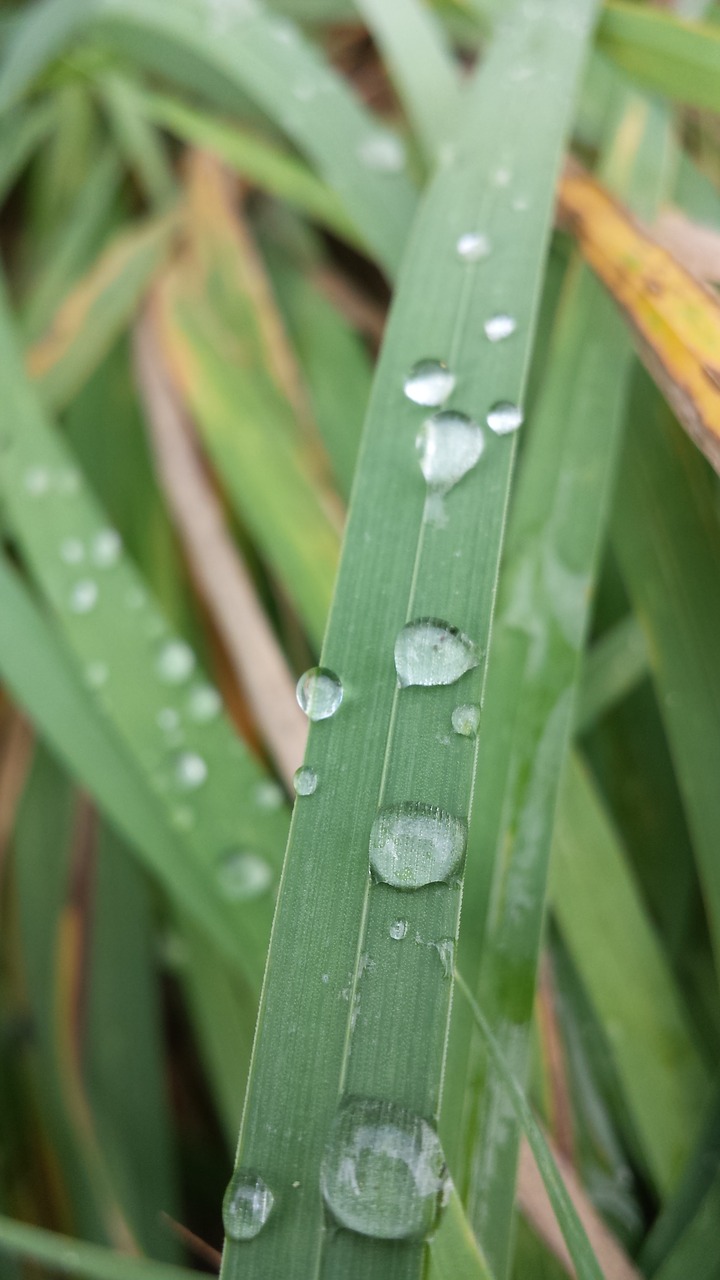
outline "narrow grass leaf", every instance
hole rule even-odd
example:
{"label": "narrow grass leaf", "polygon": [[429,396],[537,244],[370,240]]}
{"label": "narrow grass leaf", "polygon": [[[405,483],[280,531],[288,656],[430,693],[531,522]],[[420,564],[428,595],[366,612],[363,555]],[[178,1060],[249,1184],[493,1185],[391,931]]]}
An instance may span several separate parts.
{"label": "narrow grass leaf", "polygon": [[663,11],[653,6],[645,7],[619,0],[609,0],[605,7],[598,34],[600,47],[627,73],[655,92],[674,98],[687,105],[716,111],[720,111],[720,82],[717,75],[720,62],[720,33],[716,25],[689,21],[669,11]]}
{"label": "narrow grass leaf", "polygon": [[[385,1268],[400,1280],[421,1273],[424,1250],[419,1240],[433,1214],[432,1189],[419,1211],[408,1191],[389,1184],[382,1200],[359,1196],[360,1231],[327,1233],[319,1180],[324,1148],[331,1170],[346,1126],[387,1104],[389,1124],[416,1126],[433,1152],[448,1020],[465,825],[470,807],[475,754],[473,737],[453,730],[452,711],[479,704],[514,444],[501,429],[518,425],[548,230],[554,176],[593,6],[540,6],[530,20],[521,6],[490,53],[468,102],[468,116],[455,161],[437,175],[421,205],[383,347],[366,426],[340,574],[321,662],[343,682],[343,701],[335,715],[312,725],[278,904],[239,1147],[237,1179],[259,1176],[271,1191],[276,1206],[252,1240],[241,1244],[230,1217],[223,1267],[224,1280],[257,1276],[367,1276]],[[458,389],[447,403],[486,428],[459,421],[459,439],[472,449],[447,460],[454,488],[442,471],[442,491],[428,492],[413,439],[454,378]],[[489,340],[484,325],[502,308],[514,316],[518,331],[506,343]],[[493,250],[485,260],[467,261],[457,244],[468,233],[486,235]],[[527,198],[533,216],[519,216],[512,241],[505,234],[513,198]],[[531,60],[536,70],[519,91],[509,72]],[[393,885],[392,851],[396,821],[402,891]],[[427,391],[419,360],[446,361],[447,372],[433,366]],[[356,1099],[359,1110],[338,1110],[338,1098]],[[329,1210],[343,1219],[343,1208],[329,1191]],[[476,458],[477,430],[484,434],[484,455]],[[525,125],[530,112],[538,129],[531,140]]]}
{"label": "narrow grass leaf", "polygon": [[468,986],[456,970],[455,979],[470,1007],[476,1023],[483,1036],[494,1068],[506,1089],[508,1099],[518,1123],[523,1129],[544,1182],[579,1280],[603,1280],[603,1276],[583,1228],[546,1141],[521,1088],[509,1067],[489,1024]]}
{"label": "narrow grass leaf", "polygon": [[33,1262],[57,1274],[70,1276],[75,1280],[196,1280],[197,1272],[159,1262],[119,1255],[110,1250],[5,1217],[0,1215],[0,1254]]}
{"label": "narrow grass leaf", "polygon": [[54,122],[53,101],[26,103],[18,104],[15,109],[6,115],[0,124],[0,199],[4,199],[37,149],[51,132]]}
{"label": "narrow grass leaf", "polygon": [[151,208],[162,213],[177,195],[177,186],[166,148],[157,131],[141,111],[132,85],[120,76],[105,74],[99,81],[100,96],[118,147],[130,170],[135,176]]}
{"label": "narrow grass leaf", "polygon": [[577,733],[583,733],[613,706],[627,696],[648,673],[649,662],[645,637],[639,622],[632,613],[601,635],[587,653],[584,661],[575,714],[575,728]]}
{"label": "narrow grass leaf", "polygon": [[715,1179],[706,1193],[696,1214],[676,1245],[661,1267],[654,1274],[654,1280],[686,1280],[690,1275],[695,1280],[717,1280],[718,1272],[717,1245],[717,1225],[720,1220],[720,1173]]}
{"label": "narrow grass leaf", "polygon": [[492,1275],[475,1239],[457,1191],[452,1188],[441,1222],[429,1244],[428,1280],[487,1280],[492,1280]]}
{"label": "narrow grass leaf", "polygon": [[415,202],[415,193],[405,171],[404,146],[398,137],[377,124],[355,99],[350,90],[293,23],[250,5],[215,13],[200,0],[179,0],[170,8],[160,0],[43,0],[29,14],[8,51],[0,83],[0,108],[16,100],[49,61],[59,55],[82,34],[101,34],[105,40],[116,41],[129,56],[141,62],[159,57],[164,75],[173,70],[168,51],[176,46],[252,98],[303,152],[340,197],[366,243],[391,275],[396,268],[403,248],[407,224]]}

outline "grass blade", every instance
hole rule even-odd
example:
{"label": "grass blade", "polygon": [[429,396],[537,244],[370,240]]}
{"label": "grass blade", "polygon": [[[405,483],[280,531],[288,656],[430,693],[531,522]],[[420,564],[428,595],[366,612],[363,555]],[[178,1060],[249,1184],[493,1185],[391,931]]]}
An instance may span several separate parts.
{"label": "grass blade", "polygon": [[605,7],[598,34],[601,48],[626,72],[654,91],[676,99],[685,104],[716,111],[720,110],[720,85],[717,72],[720,61],[720,34],[716,26],[689,21],[671,12],[665,12],[653,7],[642,7],[619,0],[611,0]]}
{"label": "grass blade", "polygon": [[615,703],[622,700],[648,672],[648,653],[643,631],[634,615],[629,615],[600,637],[590,649],[585,659],[575,718],[576,732],[581,733],[587,729]]}
{"label": "grass blade", "polygon": [[75,1280],[196,1280],[197,1272],[159,1262],[122,1256],[104,1248],[0,1216],[0,1253],[34,1262],[57,1274],[70,1276]]}
{"label": "grass blade", "polygon": [[[455,163],[437,175],[422,204],[387,332],[366,426],[340,574],[322,660],[340,675],[347,692],[338,716],[312,726],[306,760],[318,773],[317,791],[297,802],[275,922],[238,1155],[239,1169],[257,1170],[279,1200],[277,1213],[251,1243],[226,1242],[224,1280],[257,1276],[364,1275],[392,1266],[396,1277],[416,1275],[422,1265],[423,1247],[342,1232],[326,1237],[318,1178],[323,1149],[340,1094],[393,1101],[432,1121],[437,1115],[450,998],[449,959],[457,928],[459,887],[438,882],[410,894],[368,880],[368,843],[377,808],[409,800],[435,804],[450,814],[468,816],[474,763],[472,741],[450,733],[450,716],[458,701],[480,701],[482,668],[463,677],[463,688],[397,689],[392,657],[395,640],[409,618],[444,617],[486,648],[513,449],[512,440],[489,433],[482,463],[447,496],[444,528],[426,519],[426,490],[412,447],[423,413],[403,396],[403,380],[420,356],[447,358],[463,397],[453,403],[482,420],[497,399],[521,400],[548,230],[553,181],[570,98],[594,6],[569,11],[554,4],[529,21],[520,9],[491,53],[468,104],[469,117]],[[503,305],[517,315],[518,333],[511,345],[483,341],[484,322]],[[457,257],[456,240],[467,230],[487,233],[494,252],[475,269]],[[532,203],[533,218],[520,218],[512,246],[503,243],[509,203],[518,190]],[[519,93],[508,72],[530,58],[539,72]],[[529,110],[544,124],[531,143],[523,125]],[[550,94],[539,67],[555,72]],[[397,919],[408,936],[396,941]]]}

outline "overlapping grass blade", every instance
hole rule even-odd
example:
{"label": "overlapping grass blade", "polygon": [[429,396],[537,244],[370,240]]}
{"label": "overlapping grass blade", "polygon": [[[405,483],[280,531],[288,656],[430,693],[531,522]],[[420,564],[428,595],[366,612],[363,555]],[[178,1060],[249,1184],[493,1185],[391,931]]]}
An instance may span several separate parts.
{"label": "overlapping grass blade", "polygon": [[634,614],[630,614],[600,637],[587,653],[584,664],[575,717],[575,731],[582,733],[614,704],[626,696],[648,672],[648,654],[643,631]]}
{"label": "overlapping grass blade", "polygon": [[[469,811],[474,765],[473,741],[451,733],[451,714],[458,701],[479,702],[483,680],[482,665],[463,677],[463,688],[397,688],[392,655],[398,632],[412,618],[444,618],[486,649],[513,450],[513,440],[487,432],[484,457],[445,500],[446,524],[433,523],[412,441],[424,414],[403,396],[403,381],[419,357],[445,358],[458,381],[452,405],[483,420],[496,400],[521,401],[548,229],[552,187],[573,85],[593,7],[541,6],[531,20],[520,7],[508,23],[468,100],[468,117],[455,160],[431,183],[413,232],[375,382],[334,605],[321,659],[342,679],[346,696],[336,717],[312,726],[306,761],[318,774],[316,793],[297,802],[273,934],[238,1154],[239,1168],[257,1171],[279,1203],[266,1228],[246,1245],[227,1240],[223,1266],[225,1279],[258,1275],[366,1275],[383,1265],[399,1278],[419,1274],[423,1247],[343,1232],[327,1236],[318,1179],[321,1157],[340,1093],[385,1100],[432,1120],[437,1116],[451,987],[449,960],[457,931],[458,884],[437,883],[407,894],[368,879],[368,840],[378,808],[409,802],[433,805],[464,819]],[[484,340],[484,323],[499,308],[509,308],[519,330],[510,344]],[[487,233],[492,253],[476,266],[461,260],[455,242],[465,232]],[[519,90],[510,73],[530,61],[533,71]],[[532,217],[509,208],[513,198],[528,199]],[[507,217],[518,217],[513,241],[505,237]],[[531,142],[524,124],[529,112],[538,128]]]}
{"label": "overlapping grass blade", "polygon": [[716,111],[720,110],[720,82],[718,78],[718,66],[720,62],[720,33],[715,25],[691,22],[671,12],[637,5],[620,0],[609,0],[604,11],[598,34],[600,46],[622,69],[654,91],[677,99],[685,104]]}
{"label": "overlapping grass blade", "polygon": [[115,1254],[110,1250],[4,1217],[0,1215],[0,1254],[27,1260],[49,1269],[56,1274],[69,1276],[76,1280],[196,1280],[197,1272],[164,1263]]}
{"label": "overlapping grass blade", "polygon": [[15,109],[6,115],[0,126],[0,198],[4,198],[38,147],[48,135],[53,127],[54,117],[52,101],[18,104]]}
{"label": "overlapping grass blade", "polygon": [[146,119],[139,107],[136,95],[130,82],[117,75],[104,75],[99,82],[100,95],[119,150],[138,182],[150,206],[161,212],[171,203],[176,194],[176,184],[169,157],[158,133]]}
{"label": "overlapping grass blade", "polygon": [[0,108],[16,101],[48,62],[59,55],[82,34],[100,35],[139,63],[172,75],[173,63],[167,52],[176,47],[186,56],[254,100],[292,139],[344,202],[366,244],[391,274],[397,267],[416,196],[405,171],[402,143],[377,125],[319,53],[292,24],[251,5],[216,15],[200,0],[179,0],[170,8],[161,0],[43,0],[30,12],[9,49],[0,82]]}

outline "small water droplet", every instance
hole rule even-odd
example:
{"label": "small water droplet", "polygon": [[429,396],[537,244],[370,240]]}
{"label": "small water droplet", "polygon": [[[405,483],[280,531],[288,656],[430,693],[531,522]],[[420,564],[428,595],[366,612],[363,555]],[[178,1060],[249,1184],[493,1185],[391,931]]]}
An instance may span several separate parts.
{"label": "small water droplet", "polygon": [[494,171],[492,178],[495,185],[499,187],[506,187],[510,182],[512,176],[510,170],[504,167],[500,167]]}
{"label": "small water droplet", "polygon": [[399,633],[395,643],[394,657],[400,687],[448,685],[455,683],[464,674],[479,664],[480,655],[476,644],[460,630],[441,620],[430,618],[420,618],[406,624]]}
{"label": "small water droplet", "polygon": [[195,790],[204,784],[208,775],[208,768],[204,759],[195,752],[183,752],[177,758],[175,768],[175,774],[178,785],[184,790]]}
{"label": "small water droplet", "polygon": [[171,820],[174,827],[179,830],[184,831],[190,830],[194,826],[196,818],[194,810],[188,806],[178,806],[171,811]]}
{"label": "small water droplet", "polygon": [[179,728],[180,722],[180,716],[178,711],[172,707],[163,707],[158,712],[156,718],[156,722],[159,728],[165,733],[173,733]]}
{"label": "small water droplet", "polygon": [[482,454],[485,442],[482,428],[468,416],[455,410],[442,410],[428,418],[423,424],[416,439],[421,469],[428,485],[433,489],[445,493],[455,486],[476,464]]}
{"label": "small water droplet", "polygon": [[142,588],[136,586],[131,588],[127,593],[125,599],[126,606],[132,610],[139,610],[146,604],[147,598],[146,594]]}
{"label": "small water droplet", "polygon": [[232,850],[222,856],[217,867],[217,879],[222,892],[227,899],[234,901],[246,901],[256,898],[268,890],[272,882],[273,876],[272,869],[267,861],[254,852],[245,850]]}
{"label": "small water droplet", "polygon": [[88,665],[86,669],[86,682],[89,687],[95,689],[99,689],[105,685],[109,676],[109,670],[105,663],[98,661]]}
{"label": "small water droplet", "polygon": [[476,737],[480,721],[481,707],[476,704],[463,704],[458,706],[453,710],[451,720],[454,731],[459,735],[470,738]]}
{"label": "small water droplet", "polygon": [[460,259],[464,262],[476,262],[489,256],[491,251],[490,241],[484,233],[478,232],[468,232],[461,235],[456,242],[456,251]]}
{"label": "small water droplet", "polygon": [[527,198],[522,196],[518,196],[511,201],[511,208],[516,212],[522,212],[527,211],[529,204]]}
{"label": "small water droplet", "polygon": [[122,541],[118,531],[109,527],[98,532],[92,540],[91,549],[91,558],[98,567],[107,568],[117,563],[122,549]]}
{"label": "small water droplet", "polygon": [[334,672],[327,668],[315,667],[305,672],[300,678],[296,687],[296,693],[298,704],[311,721],[315,722],[332,717],[340,706],[343,698],[343,687],[340,680]]}
{"label": "small water droplet", "polygon": [[390,925],[390,937],[394,940],[401,940],[407,935],[408,921],[401,919],[397,919]]}
{"label": "small water droplet", "polygon": [[74,496],[79,492],[81,485],[81,479],[80,474],[75,468],[66,468],[59,471],[55,477],[54,486],[57,492],[64,496]]}
{"label": "small water droplet", "polygon": [[397,173],[402,171],[406,163],[406,153],[404,143],[395,134],[378,132],[367,137],[360,143],[357,153],[360,160],[366,167],[377,172],[388,173]]}
{"label": "small water droplet", "polygon": [[243,1241],[255,1238],[267,1222],[274,1205],[273,1193],[261,1177],[247,1170],[235,1169],[224,1197],[222,1211],[224,1230],[227,1237],[234,1241]]}
{"label": "small water droplet", "polygon": [[59,552],[61,560],[65,563],[71,565],[75,565],[81,563],[84,558],[85,552],[83,544],[81,540],[77,538],[67,538],[61,543]]}
{"label": "small water droplet", "polygon": [[285,795],[282,788],[275,782],[270,780],[263,780],[255,787],[255,799],[258,806],[262,810],[270,812],[275,811],[282,807],[285,799]]}
{"label": "small water droplet", "polygon": [[295,773],[293,779],[293,783],[295,791],[298,796],[308,796],[313,794],[316,790],[318,783],[318,776],[314,769],[308,766],[301,766]]}
{"label": "small water droplet", "polygon": [[195,665],[195,656],[189,645],[182,641],[176,640],[169,640],[162,647],[158,656],[156,667],[157,672],[162,682],[170,684],[181,684],[191,675]]}
{"label": "small water droplet", "polygon": [[208,684],[198,684],[191,689],[188,695],[188,711],[190,718],[197,722],[204,723],[215,719],[220,713],[222,706],[222,700],[218,690]]}
{"label": "small water droplet", "polygon": [[409,802],[380,810],[375,819],[371,832],[369,850],[371,867],[378,880],[401,889],[414,889],[429,884],[447,881],[458,869],[464,856],[467,836],[467,824],[437,807]]}
{"label": "small water droplet", "polygon": [[78,614],[85,614],[93,611],[98,599],[98,591],[97,584],[91,579],[82,579],[75,583],[71,590],[69,600],[69,606],[72,612]]}
{"label": "small water droplet", "polygon": [[46,468],[40,467],[31,467],[25,473],[23,479],[23,483],[26,490],[29,494],[35,497],[44,495],[48,491],[50,483],[50,478],[49,473]]}
{"label": "small water droplet", "polygon": [[431,1232],[439,1215],[447,1174],[443,1152],[436,1132],[422,1117],[391,1102],[357,1098],[349,1101],[338,1112],[331,1128],[321,1164],[321,1189],[328,1208],[340,1224],[360,1234],[381,1239],[423,1239]]}
{"label": "small water droplet", "polygon": [[425,407],[436,407],[441,405],[448,399],[455,387],[456,379],[445,363],[436,359],[427,358],[419,361],[413,366],[403,384],[404,393],[412,402]]}
{"label": "small water droplet", "polygon": [[517,322],[513,317],[506,313],[497,313],[485,322],[484,327],[485,334],[489,341],[495,343],[507,338],[515,332],[517,327]]}
{"label": "small water droplet", "polygon": [[535,67],[520,65],[511,69],[509,73],[509,78],[512,82],[521,83],[533,77],[535,73]]}
{"label": "small water droplet", "polygon": [[436,951],[442,965],[443,975],[444,979],[450,979],[453,973],[454,965],[455,943],[453,938],[445,938],[429,944]]}
{"label": "small water droplet", "polygon": [[299,82],[292,90],[294,98],[300,102],[306,102],[310,101],[316,97],[318,92],[318,85],[313,81],[306,81],[304,82]]}
{"label": "small water droplet", "polygon": [[505,435],[515,431],[523,424],[523,411],[519,406],[507,401],[500,401],[493,405],[486,415],[486,423],[497,435]]}

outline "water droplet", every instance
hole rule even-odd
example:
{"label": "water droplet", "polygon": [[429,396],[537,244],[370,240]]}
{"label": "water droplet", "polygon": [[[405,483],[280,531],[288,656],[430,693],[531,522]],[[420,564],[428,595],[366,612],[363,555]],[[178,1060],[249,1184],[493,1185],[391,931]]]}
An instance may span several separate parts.
{"label": "water droplet", "polygon": [[410,371],[403,384],[405,394],[412,402],[427,407],[436,407],[442,405],[452,393],[456,383],[456,377],[441,360],[427,358],[417,362]]}
{"label": "water droplet", "polygon": [[184,831],[190,830],[194,826],[196,818],[194,810],[188,806],[179,806],[171,811],[171,820],[174,827],[179,830]]}
{"label": "water droplet", "polygon": [[88,665],[86,669],[86,682],[89,687],[94,689],[98,689],[105,685],[109,676],[109,671],[106,664],[98,661]]}
{"label": "water droplet", "polygon": [[180,722],[180,716],[178,711],[172,707],[164,707],[159,710],[156,717],[156,723],[161,730],[166,733],[171,733],[178,729]]}
{"label": "water droplet", "polygon": [[125,599],[126,606],[132,610],[136,610],[140,609],[146,604],[147,598],[146,594],[142,588],[136,586],[131,588],[127,593]]}
{"label": "water droplet", "polygon": [[236,1169],[225,1193],[222,1212],[225,1235],[233,1241],[241,1241],[250,1240],[257,1236],[267,1221],[274,1205],[274,1195],[262,1178],[251,1172],[241,1169]]}
{"label": "water droplet", "polygon": [[195,790],[204,784],[208,775],[208,768],[204,759],[195,752],[183,752],[176,758],[175,773],[178,784],[183,790]]}
{"label": "water droplet", "polygon": [[464,737],[473,738],[477,735],[480,720],[481,708],[476,704],[463,704],[458,706],[453,710],[451,719],[453,728],[456,733]]}
{"label": "water droplet", "polygon": [[310,101],[317,96],[318,90],[318,85],[313,81],[299,82],[292,90],[294,98],[300,102],[306,102]]}
{"label": "water droplet", "polygon": [[340,1109],[331,1128],[321,1164],[321,1189],[328,1208],[340,1224],[362,1235],[385,1239],[423,1239],[430,1233],[438,1217],[447,1176],[443,1152],[436,1132],[422,1117],[391,1102],[365,1099],[352,1099]]}
{"label": "water droplet", "polygon": [[257,784],[255,791],[255,799],[259,808],[265,811],[275,811],[282,807],[285,799],[285,795],[282,788],[275,782],[270,780],[264,780]]}
{"label": "water droplet", "polygon": [[57,492],[65,496],[73,496],[79,492],[81,483],[80,475],[78,471],[72,468],[66,468],[57,473],[54,484]]}
{"label": "water droplet", "polygon": [[498,435],[503,435],[511,433],[518,429],[523,424],[523,411],[519,406],[507,401],[500,401],[491,407],[486,416],[487,425]]}
{"label": "water droplet", "polygon": [[218,690],[208,684],[200,684],[193,687],[188,694],[188,711],[190,718],[197,722],[209,722],[218,716],[222,707],[222,700]]}
{"label": "water droplet", "polygon": [[61,560],[65,563],[71,565],[76,565],[83,561],[85,553],[83,544],[81,540],[77,538],[67,538],[61,543],[59,552]]}
{"label": "water droplet", "polygon": [[380,810],[375,819],[371,832],[369,850],[372,870],[380,881],[402,889],[414,889],[429,884],[447,881],[459,867],[464,856],[467,836],[467,823],[435,806],[406,803]]}
{"label": "water droplet", "polygon": [[195,665],[195,656],[189,645],[182,641],[176,640],[169,640],[163,646],[159,654],[156,665],[156,669],[160,678],[164,683],[173,684],[183,683],[191,674]]}
{"label": "water droplet", "polygon": [[517,322],[513,317],[506,313],[497,313],[485,322],[484,329],[487,338],[494,343],[507,338],[515,332],[517,327]]}
{"label": "water droplet", "polygon": [[290,46],[297,43],[299,39],[299,35],[297,27],[291,22],[284,19],[280,18],[274,20],[270,28],[271,37],[278,43],[285,46]]}
{"label": "water droplet", "polygon": [[94,563],[99,567],[107,568],[113,566],[119,558],[122,548],[122,540],[116,529],[108,528],[99,531],[93,539],[91,546],[91,557]]}
{"label": "water droplet", "polygon": [[69,605],[71,611],[77,614],[86,614],[93,610],[97,602],[98,596],[97,584],[92,579],[82,579],[74,584],[70,592]]}
{"label": "water droplet", "polygon": [[33,496],[41,496],[47,492],[49,488],[50,480],[49,472],[45,468],[39,467],[31,467],[25,473],[23,479],[24,486],[27,492]]}
{"label": "water droplet", "polygon": [[297,700],[301,708],[311,721],[318,721],[332,717],[338,709],[343,699],[343,688],[341,682],[335,673],[327,668],[317,667],[308,670],[299,679],[296,689]]}
{"label": "water droplet", "polygon": [[429,486],[433,489],[446,493],[457,484],[464,475],[474,467],[482,454],[485,442],[482,428],[465,414],[452,410],[444,410],[430,416],[423,424],[416,439],[416,446],[419,454],[421,470]]}
{"label": "water droplet", "polygon": [[318,776],[314,769],[308,766],[301,766],[295,773],[293,779],[293,783],[295,791],[298,796],[308,796],[313,794],[316,790],[318,783]]}
{"label": "water droplet", "polygon": [[461,235],[456,242],[456,250],[460,259],[465,262],[475,262],[488,257],[491,251],[490,241],[484,233],[478,232],[468,232]]}
{"label": "water droplet", "polygon": [[495,185],[499,187],[505,187],[510,183],[512,175],[510,171],[507,168],[501,167],[494,171],[492,178]]}
{"label": "water droplet", "polygon": [[399,633],[395,643],[394,657],[400,687],[448,685],[452,684],[468,671],[479,664],[480,656],[477,645],[458,629],[439,619],[419,618],[406,624]]}
{"label": "water droplet", "polygon": [[454,966],[455,943],[453,938],[445,938],[429,944],[437,953],[441,963],[443,972],[443,977],[448,980],[452,977]]}
{"label": "water droplet", "polygon": [[518,196],[512,200],[511,205],[512,211],[521,212],[527,211],[529,204],[527,198],[522,196]]}
{"label": "water droplet", "polygon": [[378,132],[367,137],[360,143],[357,153],[360,160],[366,167],[377,172],[388,173],[398,173],[404,169],[406,161],[406,153],[404,143],[395,134]]}
{"label": "water droplet", "polygon": [[390,937],[394,940],[401,940],[406,936],[408,925],[407,920],[397,919],[390,925]]}
{"label": "water droplet", "polygon": [[268,890],[272,882],[273,876],[272,869],[266,860],[252,851],[240,850],[232,850],[222,856],[217,867],[217,877],[220,888],[227,899],[234,901],[245,901],[256,898]]}
{"label": "water droplet", "polygon": [[534,67],[520,65],[511,69],[509,73],[509,78],[512,82],[521,83],[534,76],[535,72]]}

